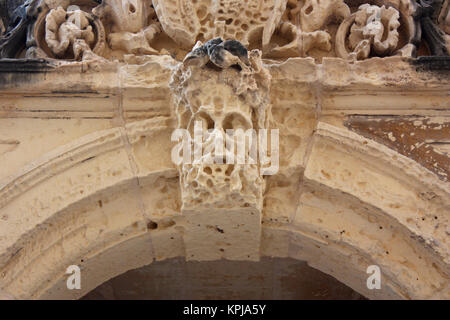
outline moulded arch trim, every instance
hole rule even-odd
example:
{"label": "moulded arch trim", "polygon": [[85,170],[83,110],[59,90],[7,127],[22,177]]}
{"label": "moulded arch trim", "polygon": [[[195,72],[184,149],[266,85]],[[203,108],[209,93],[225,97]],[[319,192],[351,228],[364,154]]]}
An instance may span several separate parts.
{"label": "moulded arch trim", "polygon": [[[404,194],[411,195],[419,189],[436,195],[431,199],[418,195],[412,204],[422,206],[445,223],[448,215],[449,186],[413,161],[383,146],[344,129],[319,123],[305,166],[304,187],[299,195],[301,200],[294,221],[288,224],[271,224],[264,221],[260,256],[284,256],[308,261],[310,265],[329,274],[370,298],[449,298],[448,245],[444,230],[436,230],[430,221],[417,226],[418,213],[390,206],[375,195],[361,191],[357,184],[359,176],[344,181],[339,174],[323,174],[322,170],[333,168],[340,174],[348,166],[361,164],[369,178],[381,178],[365,181],[367,186],[379,187],[378,183],[384,179],[392,179],[392,188],[402,186]],[[127,271],[162,259],[184,256],[183,229],[183,217],[176,212],[160,218],[157,229],[151,227],[142,194],[142,187],[176,179],[176,169],[140,174],[139,180],[145,183],[140,186],[129,162],[129,153],[121,142],[117,142],[117,147],[104,149],[100,147],[93,148],[98,154],[95,159],[78,163],[95,178],[104,177],[101,184],[93,183],[88,192],[56,207],[51,212],[45,208],[38,212],[43,217],[17,232],[9,246],[1,246],[0,288],[18,298],[78,298],[110,278]],[[387,222],[401,230],[402,240],[419,255],[423,254],[435,265],[429,279],[419,279],[417,283],[410,283],[409,277],[397,278],[399,271],[417,272],[418,264],[381,258],[377,250],[387,243],[385,238],[376,239],[372,246],[354,234],[339,238],[331,224],[319,227],[313,221],[314,214],[330,214],[327,208],[338,203],[343,211],[348,210],[348,226],[352,225],[352,219],[364,215],[368,228]],[[388,286],[384,292],[364,291],[364,266],[362,262],[379,264],[388,269],[384,273],[388,280]],[[86,273],[88,285],[81,291],[69,291],[65,289],[65,268],[72,264],[80,264]],[[12,198],[2,209],[20,208],[21,203],[26,203],[28,194],[42,194],[46,189],[45,181],[41,180],[27,191]],[[107,170],[93,171],[100,163],[107,166],[109,157],[120,157],[123,165],[122,175],[110,176]],[[91,135],[96,139],[102,135],[113,136],[122,141],[120,128]],[[321,158],[324,152],[335,160],[350,160],[334,166]],[[74,173],[69,170],[57,170],[50,179],[58,179]],[[75,147],[64,146],[65,153],[70,153]],[[342,195],[344,204],[337,201],[336,195]],[[332,268],[326,260],[339,262]],[[386,188],[381,195],[397,190]],[[85,138],[70,145],[78,146]]]}

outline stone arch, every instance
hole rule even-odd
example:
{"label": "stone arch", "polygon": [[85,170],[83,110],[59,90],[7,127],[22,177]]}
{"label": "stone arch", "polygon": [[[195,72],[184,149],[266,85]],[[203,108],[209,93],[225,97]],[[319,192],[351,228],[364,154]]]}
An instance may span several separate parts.
{"label": "stone arch", "polygon": [[[115,128],[88,135],[45,156],[25,168],[2,185],[2,206],[8,228],[2,228],[0,254],[0,288],[18,298],[78,298],[114,276],[159,260],[186,255],[183,233],[185,225],[174,197],[179,196],[177,170],[169,166],[148,165],[146,170],[138,166],[134,150],[143,134],[165,134],[167,128],[156,126],[155,120],[146,120],[121,128]],[[347,130],[319,122],[312,140],[304,165],[304,171],[295,214],[280,222],[263,217],[260,256],[289,257],[307,261],[311,266],[331,275],[369,298],[449,298],[448,232],[449,186],[415,162],[384,146]],[[81,265],[83,277],[81,291],[70,291],[65,289],[66,267],[73,264]],[[374,264],[380,266],[382,273],[382,290],[366,289],[366,267]]]}

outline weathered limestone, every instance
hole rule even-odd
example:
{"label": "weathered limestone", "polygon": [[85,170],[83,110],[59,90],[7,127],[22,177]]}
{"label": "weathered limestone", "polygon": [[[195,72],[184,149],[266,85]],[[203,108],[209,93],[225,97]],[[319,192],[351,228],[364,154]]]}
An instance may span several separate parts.
{"label": "weathered limestone", "polygon": [[[15,12],[0,2],[1,18],[7,31],[0,38],[0,59],[0,78],[0,247],[0,290],[17,299],[78,298],[112,277],[159,260],[179,257],[197,261],[226,259],[258,261],[263,256],[297,258],[334,277],[371,299],[450,299],[450,267],[449,218],[450,208],[449,161],[450,127],[448,35],[448,0],[440,6],[411,1],[215,1],[211,7],[206,1],[106,1],[101,5],[88,1],[28,1]],[[172,162],[172,133],[177,129],[185,129],[193,136],[197,120],[203,129],[263,129],[279,129],[279,170],[273,175],[262,175],[260,163],[228,164],[198,162],[181,164]],[[184,59],[194,45],[196,50],[215,36],[239,40],[249,48],[248,55],[222,51],[227,60],[200,50],[201,64]],[[67,291],[65,269],[72,264],[80,265],[84,279],[81,291]],[[382,289],[370,290],[366,287],[367,266],[378,265],[382,272]],[[209,139],[203,147],[210,147],[200,160],[209,160],[221,155]]]}
{"label": "weathered limestone", "polygon": [[[369,57],[372,50],[378,55],[387,55],[391,53],[397,48],[399,39],[398,27],[400,26],[399,18],[400,18],[399,12],[393,7],[387,8],[384,6],[381,7],[365,4],[360,6],[358,11],[351,16],[348,20],[340,26],[337,35],[338,40],[337,45],[337,52],[340,57],[348,59],[350,55],[357,59],[365,59]],[[349,46],[352,51],[351,54],[347,52],[346,43],[347,33],[350,33],[348,37]]]}
{"label": "weathered limestone", "polygon": [[[254,218],[249,211],[234,209],[209,209],[192,206],[183,211],[183,192],[194,190],[180,188],[177,168],[171,161],[170,135],[178,125],[175,100],[170,99],[169,79],[180,66],[171,58],[155,56],[142,66],[92,65],[83,74],[75,66],[64,66],[46,74],[45,78],[37,74],[23,85],[15,88],[3,85],[1,100],[5,139],[4,159],[23,159],[2,172],[1,244],[2,288],[16,298],[78,298],[104,281],[127,270],[172,257],[200,260],[220,259],[257,260],[259,256],[293,257],[304,260],[371,298],[448,298],[448,233],[449,191],[448,182],[396,151],[346,129],[343,122],[349,114],[400,114],[406,117],[409,111],[441,117],[449,105],[444,93],[449,84],[429,74],[422,74],[402,58],[357,62],[354,66],[330,60],[318,68],[311,59],[296,59],[267,67],[272,79],[269,94],[272,107],[269,127],[280,128],[280,170],[277,175],[265,177],[264,203]],[[212,95],[234,99],[233,88],[221,82],[219,75],[239,79],[241,71],[193,68],[190,77],[202,77],[209,73],[209,85],[221,89],[222,94]],[[81,292],[66,290],[64,271],[68,264],[79,264],[89,275]],[[380,264],[386,286],[379,292],[365,288],[366,269],[369,264]],[[392,87],[394,82],[403,95],[402,101],[389,110],[383,109],[382,101],[395,99],[394,92],[381,88]],[[63,94],[68,97],[75,95],[82,85],[85,93],[77,98],[63,99],[53,90],[69,82],[74,89]],[[32,111],[48,104],[52,101],[53,108],[35,118]],[[180,88],[185,95],[197,85],[188,82]],[[45,148],[37,148],[34,141],[46,141]],[[97,107],[89,111],[85,106],[88,101]],[[140,108],[142,101],[151,101],[146,108]],[[211,92],[205,83],[205,100]],[[383,60],[390,66],[380,70]],[[345,91],[354,97],[350,104]],[[240,224],[236,231],[226,227]]]}
{"label": "weathered limestone", "polygon": [[103,19],[110,24],[111,31],[108,35],[108,41],[112,50],[122,50],[127,53],[138,54],[154,54],[159,52],[156,49],[152,48],[150,44],[161,31],[159,24],[153,21],[154,15],[154,10],[150,7],[146,1],[120,1],[103,1],[102,4],[94,9],[93,13]]}
{"label": "weathered limestone", "polygon": [[[182,206],[181,211],[187,220],[188,228],[184,234],[186,247],[186,258],[196,260],[208,260],[224,258],[233,259],[247,259],[258,260],[259,242],[261,230],[261,216],[264,186],[264,181],[259,167],[250,150],[245,150],[243,162],[238,160],[239,153],[234,136],[229,136],[227,130],[236,130],[263,129],[268,122],[267,118],[270,111],[269,99],[270,89],[270,74],[262,65],[260,52],[256,50],[249,54],[250,68],[239,70],[232,68],[226,68],[218,71],[208,67],[187,67],[183,65],[175,72],[171,85],[173,89],[179,128],[188,130],[193,141],[193,154],[195,158],[196,148],[204,150],[198,160],[194,159],[192,163],[184,163],[180,165],[180,179]],[[231,149],[219,150],[216,145],[216,133],[222,137],[224,142],[230,142],[235,146]],[[228,247],[241,246],[240,251],[230,253]],[[235,160],[230,164],[226,159],[231,155]],[[196,133],[201,135],[200,141],[195,138]],[[216,131],[207,132],[208,128]],[[249,163],[250,159],[256,162]]]}
{"label": "weathered limestone", "polygon": [[[333,57],[365,59],[369,57],[399,55],[409,57],[420,55],[448,55],[448,0],[443,4],[439,1],[428,2],[412,0],[343,1],[287,0],[218,1],[178,0],[156,0],[152,1],[136,0],[119,1],[113,0],[104,1],[100,4],[90,0],[56,1],[33,0],[24,3],[20,10],[14,10],[5,4],[5,13],[1,20],[4,29],[10,31],[0,39],[1,57],[14,57],[26,54],[30,58],[42,57],[69,60],[75,57],[63,53],[75,43],[75,52],[93,51],[96,55],[88,54],[83,60],[98,59],[97,55],[110,60],[118,59],[124,62],[132,56],[141,56],[153,54],[169,54],[181,60],[197,41],[205,42],[215,37],[238,40],[252,49],[261,49],[264,57],[284,60],[289,57],[310,56],[320,62],[323,57]],[[74,24],[70,22],[74,18],[63,17],[63,11],[77,9],[77,15],[86,17]],[[21,21],[16,26],[12,21]]]}

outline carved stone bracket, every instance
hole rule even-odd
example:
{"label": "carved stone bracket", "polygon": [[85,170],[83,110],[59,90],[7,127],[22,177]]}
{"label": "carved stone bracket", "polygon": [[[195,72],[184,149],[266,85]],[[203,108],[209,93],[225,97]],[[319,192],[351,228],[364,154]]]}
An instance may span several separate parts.
{"label": "carved stone bracket", "polygon": [[[221,238],[223,233],[227,239],[226,243],[219,243],[206,250],[212,250],[211,257],[221,256],[226,251],[225,247],[233,243],[241,229],[247,229],[249,248],[243,249],[241,255],[252,255],[252,259],[257,259],[252,252],[259,244],[261,215],[263,204],[263,194],[265,183],[257,163],[250,163],[250,149],[245,150],[244,163],[237,162],[237,147],[229,148],[229,139],[234,146],[234,136],[229,136],[229,129],[237,130],[262,129],[268,124],[270,81],[270,72],[263,67],[260,50],[252,50],[247,58],[242,55],[236,58],[248,62],[250,66],[240,70],[231,65],[223,65],[223,69],[209,64],[193,65],[189,63],[182,64],[174,73],[171,86],[174,97],[179,128],[189,131],[189,146],[193,146],[194,154],[199,147],[201,155],[189,163],[184,163],[179,166],[182,206],[181,210],[187,219],[187,223],[194,227],[185,235],[187,245],[188,259],[197,259],[199,247],[195,244],[203,241],[211,243],[215,239],[214,235],[200,240],[208,229],[218,230],[217,237]],[[216,144],[218,133],[226,144],[225,150],[218,150]],[[233,154],[234,162],[225,161],[229,153]],[[231,52],[224,53],[226,59],[230,59]],[[200,140],[195,137],[200,128]],[[193,52],[198,52],[200,47],[196,46]],[[212,128],[216,131],[206,131]]]}

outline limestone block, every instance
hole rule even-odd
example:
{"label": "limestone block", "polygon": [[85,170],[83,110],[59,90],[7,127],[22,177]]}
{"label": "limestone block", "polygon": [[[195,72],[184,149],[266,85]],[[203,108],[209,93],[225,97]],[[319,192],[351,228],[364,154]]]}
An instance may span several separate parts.
{"label": "limestone block", "polygon": [[187,210],[183,210],[184,220],[182,226],[184,227],[183,236],[186,253],[186,260],[205,261],[224,259],[231,260],[243,260],[258,261],[260,256],[261,220],[260,211],[250,208],[240,208],[242,209]]}
{"label": "limestone block", "polygon": [[290,237],[290,231],[285,229],[275,227],[271,227],[270,224],[265,223],[262,229],[261,248],[261,256],[278,257],[289,257]]}
{"label": "limestone block", "polygon": [[146,62],[142,65],[136,64],[124,65],[119,70],[122,83],[124,87],[122,92],[123,96],[122,105],[124,120],[127,122],[133,122],[138,120],[159,117],[171,117],[173,113],[173,109],[169,85],[173,69],[179,62],[168,56],[149,56]]}

